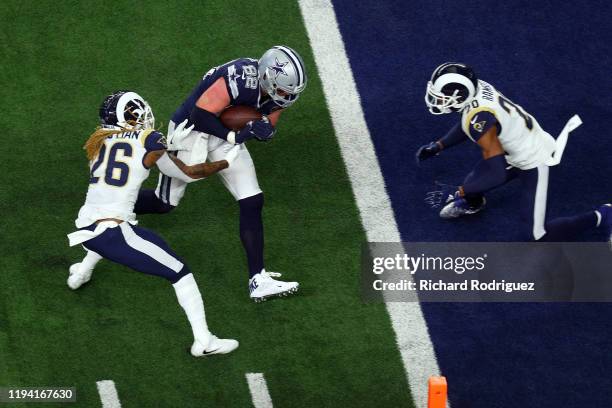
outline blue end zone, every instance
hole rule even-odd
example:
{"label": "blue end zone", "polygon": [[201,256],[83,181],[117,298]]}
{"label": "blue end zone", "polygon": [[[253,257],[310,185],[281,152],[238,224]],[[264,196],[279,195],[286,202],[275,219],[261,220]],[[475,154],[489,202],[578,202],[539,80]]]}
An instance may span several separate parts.
{"label": "blue end zone", "polygon": [[[459,115],[431,116],[424,105],[425,85],[434,68],[442,62],[456,60],[474,66],[478,75],[535,116],[543,128],[555,137],[572,114],[579,113],[585,124],[572,134],[561,165],[551,170],[548,218],[585,212],[612,198],[612,147],[609,120],[612,116],[612,33],[609,29],[612,3],[601,1],[588,2],[588,6],[574,3],[514,1],[504,2],[458,2],[434,1],[414,3],[401,1],[367,2],[333,1],[340,26],[402,237],[405,241],[510,241],[519,239],[519,213],[515,203],[519,184],[512,183],[488,195],[489,207],[479,216],[450,222],[442,220],[422,202],[425,192],[431,189],[434,180],[459,184],[480,156],[477,148],[466,143],[417,168],[413,157],[418,146],[440,137],[459,119]],[[612,390],[612,324],[612,304],[425,304],[423,308],[442,371],[449,379],[452,407],[608,407],[610,396],[600,390]],[[602,241],[602,235],[594,231],[576,239]]]}

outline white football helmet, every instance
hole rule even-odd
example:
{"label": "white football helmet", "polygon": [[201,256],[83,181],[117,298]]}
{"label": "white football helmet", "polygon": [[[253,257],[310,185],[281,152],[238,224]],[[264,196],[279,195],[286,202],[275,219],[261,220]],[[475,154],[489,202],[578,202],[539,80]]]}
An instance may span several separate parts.
{"label": "white football helmet", "polygon": [[143,129],[154,128],[155,124],[155,119],[151,108],[147,102],[141,96],[135,92],[126,90],[120,90],[106,97],[101,106],[99,113],[101,126],[109,128],[134,128],[138,130]]}
{"label": "white football helmet", "polygon": [[478,81],[473,69],[465,64],[457,63],[444,63],[435,69],[427,86],[425,101],[429,110],[433,114],[442,114],[460,111],[468,105],[477,93],[478,85]]}
{"label": "white football helmet", "polygon": [[307,77],[304,64],[302,58],[292,49],[288,47],[279,45],[267,50],[259,60],[258,67],[258,74],[260,86],[264,92],[268,94],[277,105],[283,108],[287,107],[294,103],[298,98],[300,93],[305,89],[307,82]]}

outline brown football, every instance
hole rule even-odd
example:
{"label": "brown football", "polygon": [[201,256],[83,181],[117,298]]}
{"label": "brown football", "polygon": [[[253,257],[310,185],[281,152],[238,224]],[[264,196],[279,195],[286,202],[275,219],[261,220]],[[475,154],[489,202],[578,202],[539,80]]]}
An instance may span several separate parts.
{"label": "brown football", "polygon": [[258,112],[255,108],[247,106],[242,106],[238,105],[236,106],[232,106],[224,110],[219,117],[224,126],[231,129],[235,131],[242,129],[249,121],[261,119],[262,118],[262,114]]}

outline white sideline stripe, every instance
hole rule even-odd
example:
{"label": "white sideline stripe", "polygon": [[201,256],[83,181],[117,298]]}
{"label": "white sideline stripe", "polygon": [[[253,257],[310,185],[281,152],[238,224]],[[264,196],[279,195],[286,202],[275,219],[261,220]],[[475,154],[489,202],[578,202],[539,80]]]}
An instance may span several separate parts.
{"label": "white sideline stripe", "polygon": [[266,381],[262,373],[246,373],[246,377],[252,399],[255,408],[272,408],[273,406],[271,398],[268,389]]}
{"label": "white sideline stripe", "polygon": [[102,404],[102,408],[121,408],[121,406],[116,389],[115,384],[112,380],[101,380],[96,383]]}
{"label": "white sideline stripe", "polygon": [[[337,22],[333,6],[329,0],[300,0],[299,4],[313,52],[334,128],[349,177],[364,229],[369,242],[400,242],[401,238],[385,187],[384,181],[361,106],[360,99]],[[390,317],[413,399],[417,407],[425,407],[427,403],[427,390],[428,378],[433,375],[439,375],[439,369],[425,320],[419,302],[387,302],[386,307]]]}
{"label": "white sideline stripe", "polygon": [[124,236],[127,245],[138,251],[147,255],[176,272],[180,272],[183,268],[184,264],[161,248],[155,244],[142,238],[136,234],[128,223],[125,222],[120,224],[120,227]]}

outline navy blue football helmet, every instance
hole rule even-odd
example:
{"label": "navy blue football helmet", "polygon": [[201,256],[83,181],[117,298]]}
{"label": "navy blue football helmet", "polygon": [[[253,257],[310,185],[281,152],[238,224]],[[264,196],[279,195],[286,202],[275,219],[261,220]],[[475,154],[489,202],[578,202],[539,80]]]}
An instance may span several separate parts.
{"label": "navy blue football helmet", "polygon": [[448,62],[441,65],[435,69],[427,86],[427,91],[425,97],[425,101],[429,110],[433,114],[442,114],[459,111],[469,104],[476,94],[478,87],[478,79],[473,69],[465,64]]}
{"label": "navy blue football helmet", "polygon": [[100,122],[102,127],[111,128],[130,128],[141,129],[154,128],[155,122],[153,113],[149,105],[140,95],[135,92],[127,90],[119,90],[108,96],[104,100],[99,111]]}

